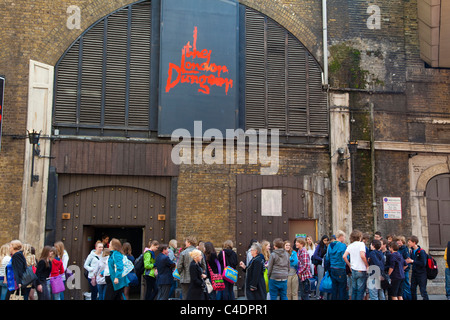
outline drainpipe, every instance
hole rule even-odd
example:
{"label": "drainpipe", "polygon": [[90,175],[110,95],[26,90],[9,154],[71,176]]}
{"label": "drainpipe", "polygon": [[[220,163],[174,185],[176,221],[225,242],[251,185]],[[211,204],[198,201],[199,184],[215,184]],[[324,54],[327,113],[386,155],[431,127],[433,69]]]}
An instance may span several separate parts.
{"label": "drainpipe", "polygon": [[374,131],[375,127],[374,122],[374,103],[370,102],[372,103],[369,103],[370,107],[370,111],[371,133],[370,141],[371,149],[371,171],[372,193],[372,204],[373,220],[374,234],[377,230],[377,204],[376,200],[375,179],[375,144]]}
{"label": "drainpipe", "polygon": [[328,46],[327,41],[328,43],[327,28],[327,0],[322,0],[322,7],[323,27],[323,52],[324,66],[323,85],[327,87],[328,87]]}

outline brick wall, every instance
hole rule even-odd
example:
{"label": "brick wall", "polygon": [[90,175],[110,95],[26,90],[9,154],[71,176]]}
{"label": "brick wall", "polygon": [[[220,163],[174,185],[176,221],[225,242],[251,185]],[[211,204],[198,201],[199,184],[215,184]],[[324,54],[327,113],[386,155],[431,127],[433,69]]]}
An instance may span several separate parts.
{"label": "brick wall", "polygon": [[[188,235],[195,234],[199,240],[211,241],[217,246],[221,246],[223,242],[228,239],[235,241],[236,233],[236,174],[260,174],[260,164],[232,165],[204,165],[181,165],[177,191],[177,239],[182,239]],[[280,148],[280,162],[279,169],[277,174],[281,176],[286,175],[302,176],[309,175],[317,175],[325,178],[329,177],[330,160],[327,149]],[[330,220],[329,210],[325,219],[324,223]],[[329,226],[326,226],[325,230],[330,231]],[[327,199],[328,204],[331,199]]]}
{"label": "brick wall", "polygon": [[[447,144],[450,140],[448,125],[435,123],[430,120],[430,115],[448,120],[450,101],[450,71],[444,70],[426,69],[419,57],[419,47],[417,21],[417,0],[384,0],[328,0],[328,25],[330,52],[330,85],[341,89],[349,86],[357,89],[380,90],[396,92],[391,94],[363,93],[351,93],[352,108],[362,110],[361,119],[352,126],[353,137],[367,139],[367,102],[373,102],[375,107],[375,139],[393,141],[421,141]],[[30,59],[54,65],[72,42],[87,28],[103,16],[133,1],[127,0],[102,1],[98,0],[67,0],[53,1],[5,0],[0,5],[2,50],[0,50],[0,74],[6,75],[6,86],[3,125],[2,149],[0,153],[0,240],[4,242],[18,236],[21,205],[24,152],[24,140],[13,137],[26,135],[26,125],[28,82],[28,64]],[[234,226],[234,221],[226,217],[233,209],[233,201],[229,199],[234,187],[232,176],[240,170],[253,173],[253,167],[181,167],[180,173],[178,210],[180,223],[193,213],[198,214],[195,223],[210,218],[207,210],[201,209],[208,205],[217,207],[219,221]],[[321,0],[240,0],[240,2],[264,13],[285,27],[303,42],[321,64],[323,64]],[[377,195],[389,188],[392,181],[403,181],[408,175],[404,170],[407,166],[405,155],[377,152]],[[279,174],[296,174],[300,172],[317,172],[315,165],[319,163],[320,171],[328,172],[326,152],[320,153],[319,160],[314,157],[315,152],[307,152],[303,149],[287,149]],[[369,229],[373,217],[364,214],[370,209],[368,179],[365,175],[368,171],[367,152],[363,153],[356,167],[362,173],[358,184],[361,188],[361,198],[354,197],[354,225]],[[73,5],[81,8],[81,20],[80,29],[68,29],[66,23],[71,14],[67,12],[67,8]],[[381,11],[380,29],[368,29],[367,22],[373,13],[366,13],[370,5],[377,5]],[[194,188],[188,186],[209,187],[201,189],[215,196],[216,202],[194,204],[192,196],[200,193]],[[212,229],[204,232],[205,237],[224,239],[233,235],[233,228],[219,233]],[[389,171],[392,176],[385,177],[384,162],[392,160],[399,169]],[[188,233],[188,226],[179,225],[180,236]],[[407,185],[401,184],[399,193],[404,194]],[[405,206],[405,216],[409,212]]]}

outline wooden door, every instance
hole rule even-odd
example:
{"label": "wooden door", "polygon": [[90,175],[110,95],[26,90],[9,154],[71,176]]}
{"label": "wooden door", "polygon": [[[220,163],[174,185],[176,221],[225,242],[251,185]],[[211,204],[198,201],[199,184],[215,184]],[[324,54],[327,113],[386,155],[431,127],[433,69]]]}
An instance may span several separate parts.
{"label": "wooden door", "polygon": [[[83,264],[88,254],[94,247],[96,241],[101,239],[95,239],[95,228],[143,228],[144,245],[154,239],[162,243],[168,243],[170,239],[170,216],[170,178],[166,177],[93,176],[87,175],[60,175],[59,179],[57,213],[56,239],[63,241],[69,255],[69,265],[77,265],[83,273]],[[82,299],[82,292],[88,290],[85,282],[80,290],[66,290],[68,299]],[[81,281],[87,282],[86,278]]]}
{"label": "wooden door", "polygon": [[427,186],[426,192],[427,204],[428,230],[430,243],[429,244],[430,248],[435,249],[441,249],[445,248],[450,240],[450,174],[445,174],[434,177],[430,180]]}

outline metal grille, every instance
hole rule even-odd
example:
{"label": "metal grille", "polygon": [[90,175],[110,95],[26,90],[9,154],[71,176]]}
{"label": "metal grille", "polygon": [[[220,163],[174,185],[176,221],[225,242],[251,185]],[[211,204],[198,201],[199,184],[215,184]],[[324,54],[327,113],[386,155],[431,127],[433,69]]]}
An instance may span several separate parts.
{"label": "metal grille", "polygon": [[300,42],[285,29],[269,18],[250,8],[246,8],[245,15],[245,104],[245,120],[247,129],[254,128],[279,129],[281,134],[292,135],[326,137],[328,133],[328,123],[327,100],[326,92],[322,91],[322,71],[317,62]]}

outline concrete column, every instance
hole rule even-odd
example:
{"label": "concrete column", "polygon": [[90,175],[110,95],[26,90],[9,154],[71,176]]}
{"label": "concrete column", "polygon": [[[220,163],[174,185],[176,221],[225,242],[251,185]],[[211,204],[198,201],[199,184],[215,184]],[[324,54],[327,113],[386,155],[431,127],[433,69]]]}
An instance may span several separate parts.
{"label": "concrete column", "polygon": [[[351,159],[345,160],[340,163],[338,149],[341,148],[345,151],[342,158],[349,158],[350,154],[347,146],[350,141],[350,124],[349,101],[349,97],[348,93],[330,93],[330,146],[331,170],[332,226],[332,231],[334,234],[337,230],[341,230],[346,233],[347,237],[352,230],[352,217],[351,182]],[[340,179],[347,182],[340,186]]]}

